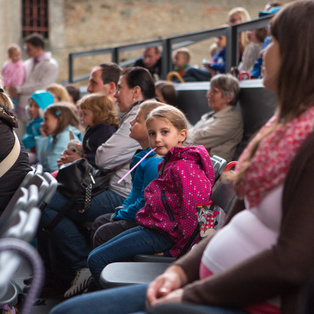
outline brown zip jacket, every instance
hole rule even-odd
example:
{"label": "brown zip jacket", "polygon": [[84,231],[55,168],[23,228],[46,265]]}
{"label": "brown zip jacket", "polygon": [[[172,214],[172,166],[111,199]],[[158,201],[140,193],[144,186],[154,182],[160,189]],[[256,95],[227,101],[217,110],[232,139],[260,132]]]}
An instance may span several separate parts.
{"label": "brown zip jacket", "polygon": [[[199,267],[203,252],[210,238],[203,240],[191,252],[174,263],[184,269],[190,283],[184,287],[183,301],[188,302],[226,307],[244,307],[250,304],[259,303],[279,295],[282,303],[282,313],[296,313],[300,312],[299,301],[302,287],[314,272],[314,213],[314,132],[306,140],[299,150],[291,165],[285,181],[282,202],[283,213],[278,243],[271,248],[256,255],[228,270],[200,281],[199,276]],[[229,215],[226,224],[235,215],[245,207],[243,201],[237,200]]]}

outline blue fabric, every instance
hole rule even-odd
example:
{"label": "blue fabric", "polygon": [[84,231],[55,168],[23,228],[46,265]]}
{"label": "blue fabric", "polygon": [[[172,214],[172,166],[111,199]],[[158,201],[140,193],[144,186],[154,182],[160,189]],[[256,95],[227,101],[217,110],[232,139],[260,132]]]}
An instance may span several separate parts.
{"label": "blue fabric", "polygon": [[100,291],[94,293],[90,293],[69,299],[53,308],[50,314],[84,314],[88,313],[97,314],[102,314],[106,313],[115,314],[122,314],[140,312],[145,311],[145,305],[147,284],[142,284],[140,285],[135,285]]}
{"label": "blue fabric", "polygon": [[35,147],[35,137],[41,135],[40,131],[41,123],[44,121],[43,118],[39,118],[32,120],[26,127],[26,132],[23,137],[22,140],[23,143],[25,148],[27,149]]}
{"label": "blue fabric", "polygon": [[[108,313],[112,314],[141,313],[147,313],[145,304],[146,298],[146,293],[148,284],[140,284],[99,291],[94,293],[90,293],[69,299],[53,308],[50,314],[83,314],[87,313],[100,314]],[[149,309],[148,313],[156,314],[169,313],[174,313],[221,314],[243,314],[248,312],[238,309],[231,309],[213,306],[209,306],[189,303],[178,303],[174,304],[164,304],[160,306]]]}
{"label": "blue fabric", "polygon": [[61,154],[67,147],[68,143],[70,139],[69,134],[70,129],[74,132],[75,139],[82,141],[82,133],[76,128],[70,125],[66,128],[59,134],[55,138],[51,135],[44,137],[40,135],[35,137],[36,150],[38,161],[42,164],[44,171],[52,172],[58,170],[57,160],[60,158]]}
{"label": "blue fabric", "polygon": [[[258,60],[256,60],[252,70],[250,72],[250,76],[253,78],[260,78],[261,76],[261,68],[263,60],[261,56]],[[270,42],[271,41],[271,37],[269,36],[265,38],[264,41],[262,48],[262,50],[265,49]]]}
{"label": "blue fabric", "polygon": [[211,78],[211,74],[205,69],[200,69],[192,67],[188,67],[190,68],[187,68],[185,73],[183,77],[184,81],[187,82],[205,81],[209,81]]}
{"label": "blue fabric", "polygon": [[[153,152],[145,158],[135,169],[131,174],[132,176],[132,189],[129,195],[126,199],[123,204],[124,208],[122,208],[114,215],[113,220],[135,220],[135,216],[138,210],[145,206],[144,191],[147,185],[152,181],[158,177],[158,165],[163,159]],[[141,158],[151,150],[151,148],[141,151],[134,156],[131,166],[132,167],[139,162]]]}
{"label": "blue fabric", "polygon": [[[77,223],[92,222],[99,216],[106,213],[113,213],[114,208],[122,204],[125,199],[111,190],[107,190],[93,197],[91,201],[90,209],[82,214],[78,212],[79,206],[75,205],[67,213],[50,233],[50,235],[54,241],[58,246],[60,250],[69,261],[72,269],[76,270],[87,267],[86,261],[91,248],[84,234],[80,230]],[[43,211],[40,223],[41,228],[43,227],[47,227],[57,214],[64,206],[68,199],[58,192],[56,192],[50,203]],[[50,264],[48,260],[46,264]]]}
{"label": "blue fabric", "polygon": [[213,56],[212,61],[209,66],[209,68],[213,69],[215,72],[220,73],[225,73],[226,58],[225,55],[225,48],[224,48],[220,50]]}
{"label": "blue fabric", "polygon": [[31,99],[33,99],[38,106],[40,108],[44,111],[49,105],[54,103],[54,99],[53,95],[49,92],[45,90],[38,90],[34,92],[30,98]]}
{"label": "blue fabric", "polygon": [[167,234],[158,232],[154,230],[139,226],[125,231],[93,250],[88,257],[88,266],[94,277],[98,281],[103,268],[110,263],[120,261],[127,261],[134,257],[137,254],[152,254],[168,250],[174,243]]}
{"label": "blue fabric", "polygon": [[240,309],[230,308],[226,308],[215,306],[197,304],[184,302],[185,303],[175,303],[165,304],[151,308],[145,313],[154,314],[179,314],[177,313],[184,314],[191,314],[189,313],[198,314],[247,314],[247,312]]}
{"label": "blue fabric", "polygon": [[260,18],[271,14],[275,14],[281,10],[283,8],[280,6],[276,6],[274,7],[273,7],[267,11],[263,11],[259,12],[259,13],[258,17]]}
{"label": "blue fabric", "polygon": [[18,105],[19,97],[11,97],[11,100],[14,106],[14,110],[17,111],[18,107]]}

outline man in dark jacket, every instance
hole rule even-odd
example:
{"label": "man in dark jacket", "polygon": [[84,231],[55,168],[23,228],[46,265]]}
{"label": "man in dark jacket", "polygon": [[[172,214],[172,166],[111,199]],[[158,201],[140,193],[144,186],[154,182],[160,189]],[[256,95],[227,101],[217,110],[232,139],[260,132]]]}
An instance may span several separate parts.
{"label": "man in dark jacket", "polygon": [[[135,61],[134,66],[138,66],[143,67],[148,69],[154,78],[155,80],[160,78],[161,74],[161,61],[162,59],[161,54],[158,48],[159,47],[149,47],[151,48],[146,48],[143,52],[143,56]],[[155,77],[158,76],[157,78]]]}

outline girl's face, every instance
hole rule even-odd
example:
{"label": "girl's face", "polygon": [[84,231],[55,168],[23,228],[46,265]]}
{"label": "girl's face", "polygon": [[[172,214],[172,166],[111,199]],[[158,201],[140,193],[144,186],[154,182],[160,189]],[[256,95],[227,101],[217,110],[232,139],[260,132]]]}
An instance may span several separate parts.
{"label": "girl's face", "polygon": [[208,100],[209,107],[215,112],[217,112],[221,110],[227,106],[230,100],[228,97],[224,97],[222,94],[221,90],[216,87],[213,87],[212,85],[206,95],[206,96]]}
{"label": "girl's face", "polygon": [[272,38],[272,40],[264,50],[263,53],[263,65],[262,69],[263,77],[263,83],[266,88],[275,92],[276,92],[278,84],[278,80],[279,70],[281,65],[281,61],[280,50],[278,41],[274,38]]}
{"label": "girl's face", "polygon": [[187,135],[187,130],[184,129],[180,131],[174,127],[172,123],[168,120],[163,118],[155,118],[150,121],[147,129],[149,138],[150,145],[152,148],[156,148],[155,152],[159,155],[164,157],[168,153],[170,149],[176,146],[182,147],[184,141]]}
{"label": "girl's face", "polygon": [[93,121],[93,112],[91,110],[87,109],[80,109],[80,114],[81,122],[85,127],[90,126],[90,127],[94,126]]}
{"label": "girl's face", "polygon": [[33,120],[38,118],[39,116],[39,107],[32,98],[30,101],[29,108],[29,113],[32,120],[33,118]]}
{"label": "girl's face", "polygon": [[117,104],[119,108],[120,112],[126,112],[130,106],[134,103],[134,89],[129,87],[124,76],[121,76],[118,82],[116,91],[114,95],[114,96],[117,100]]}
{"label": "girl's face", "polygon": [[20,50],[16,49],[14,49],[10,55],[11,56],[9,56],[13,63],[14,63],[20,60],[21,58],[21,54]]}
{"label": "girl's face", "polygon": [[146,149],[149,145],[148,144],[148,135],[146,127],[144,115],[142,111],[140,110],[134,120],[130,121],[130,132],[129,136],[137,141],[141,144],[142,148]]}
{"label": "girl's face", "polygon": [[53,134],[57,128],[58,124],[58,118],[57,118],[48,111],[46,111],[44,115],[44,122],[42,123],[42,127],[47,135]]}

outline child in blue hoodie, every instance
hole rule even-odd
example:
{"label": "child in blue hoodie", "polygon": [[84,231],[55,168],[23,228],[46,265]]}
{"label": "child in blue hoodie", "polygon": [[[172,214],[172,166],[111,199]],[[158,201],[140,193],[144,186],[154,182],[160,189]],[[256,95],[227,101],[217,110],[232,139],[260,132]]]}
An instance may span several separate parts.
{"label": "child in blue hoodie", "polygon": [[[91,232],[91,240],[92,238],[94,248],[106,242],[123,231],[136,226],[135,216],[138,210],[145,206],[144,191],[146,187],[150,182],[158,177],[158,165],[163,159],[152,152],[132,171],[132,190],[122,205],[116,208],[114,214],[105,214],[97,218],[93,224]],[[148,152],[152,150],[149,146],[148,140],[148,136],[146,128],[145,121],[149,113],[154,109],[164,104],[154,101],[145,101],[141,106],[136,117],[131,123],[130,132],[129,136],[137,141],[141,144],[142,150],[138,150],[134,156],[130,167],[132,167],[138,163]]]}
{"label": "child in blue hoodie", "polygon": [[41,124],[44,120],[44,111],[49,105],[54,103],[53,95],[45,90],[36,90],[32,95],[29,100],[29,105],[27,109],[29,115],[32,121],[26,126],[26,132],[22,139],[25,149],[29,150],[29,154],[30,162],[33,163],[36,161],[35,138],[35,136],[41,135],[40,130]]}

